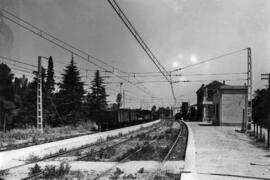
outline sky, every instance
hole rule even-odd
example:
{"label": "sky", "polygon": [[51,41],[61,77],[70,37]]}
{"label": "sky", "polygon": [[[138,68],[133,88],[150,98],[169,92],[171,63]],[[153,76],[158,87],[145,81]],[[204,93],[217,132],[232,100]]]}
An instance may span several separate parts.
{"label": "sky", "polygon": [[[213,57],[249,47],[252,47],[253,89],[264,88],[267,82],[260,79],[260,74],[269,72],[270,66],[270,27],[269,23],[270,17],[270,0],[264,0],[146,0],[117,0],[118,5],[120,6],[141,36],[163,66],[169,71],[203,61]],[[157,72],[157,69],[142,49],[106,0],[6,0],[0,0],[1,7],[51,34],[96,57],[115,67],[127,72]],[[196,103],[196,92],[203,83],[208,84],[210,80],[237,79],[246,79],[246,75],[206,76],[201,75],[193,76],[188,75],[219,73],[247,73],[247,51],[240,51],[239,53],[208,63],[184,69],[176,73],[184,76],[173,77],[173,81],[182,80],[191,80],[196,81],[187,83],[182,82],[173,84],[178,103],[188,101],[192,104]],[[69,63],[71,58],[71,53],[64,50],[21,28],[5,18],[0,25],[0,30],[7,26],[11,29],[11,35],[2,30],[0,41],[7,42],[4,37],[8,35],[12,45],[8,52],[0,52],[4,56],[9,57],[32,64],[37,64],[37,56],[52,56],[55,61]],[[137,107],[150,108],[154,103],[158,106],[167,106],[173,104],[172,94],[169,84],[165,82],[153,83],[148,81],[165,81],[165,77],[140,77],[136,73],[136,80],[130,76],[128,80],[145,82],[136,85],[151,92],[150,96],[131,84],[124,83],[121,88],[125,91],[127,107]],[[115,82],[107,85],[107,92],[110,96],[108,100],[114,102],[118,91],[120,91],[120,82],[125,82],[113,77],[104,79],[108,82]],[[73,56],[79,68],[97,70],[95,66],[77,57]],[[92,80],[93,73],[81,70],[81,75],[86,84]],[[55,63],[55,69],[61,73],[66,65]],[[245,81],[226,81],[227,84],[244,85]],[[109,73],[103,73],[104,76],[113,76]],[[3,49],[5,43],[0,43]]]}

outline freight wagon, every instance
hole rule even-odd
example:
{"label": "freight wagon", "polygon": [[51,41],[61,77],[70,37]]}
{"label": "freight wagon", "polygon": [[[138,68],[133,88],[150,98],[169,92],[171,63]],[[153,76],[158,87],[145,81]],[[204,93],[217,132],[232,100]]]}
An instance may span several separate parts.
{"label": "freight wagon", "polygon": [[124,109],[119,109],[119,110],[100,111],[93,114],[93,119],[94,119],[101,130],[106,130],[119,128],[142,123],[147,122],[153,120],[152,114],[151,111],[145,110]]}

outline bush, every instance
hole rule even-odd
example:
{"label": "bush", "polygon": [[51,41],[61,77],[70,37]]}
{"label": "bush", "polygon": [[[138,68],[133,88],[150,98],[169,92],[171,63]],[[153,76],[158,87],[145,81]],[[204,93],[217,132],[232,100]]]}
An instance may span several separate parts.
{"label": "bush", "polygon": [[138,172],[139,173],[143,173],[144,172],[144,168],[140,168]]}
{"label": "bush", "polygon": [[27,174],[31,175],[29,176],[37,174],[41,172],[42,172],[42,171],[41,167],[37,164],[36,163],[34,167],[30,167],[29,169],[29,173]]}
{"label": "bush", "polygon": [[67,152],[67,149],[66,148],[62,148],[60,149],[59,149],[58,153],[61,154]]}
{"label": "bush", "polygon": [[44,178],[52,179],[55,178],[62,178],[62,177],[70,172],[70,168],[71,168],[69,164],[65,162],[62,162],[58,168],[57,167],[53,165],[49,165],[45,167],[43,174]]}
{"label": "bush", "polygon": [[26,159],[26,162],[33,163],[38,161],[41,159],[37,156],[32,154]]}
{"label": "bush", "polygon": [[9,174],[9,170],[0,170],[0,176],[5,176]]}
{"label": "bush", "polygon": [[119,176],[124,173],[120,168],[116,168],[116,169],[113,174],[113,175],[109,178],[114,180],[119,179]]}
{"label": "bush", "polygon": [[47,165],[44,170],[43,173],[44,178],[52,178],[56,176],[56,166],[52,165]]}

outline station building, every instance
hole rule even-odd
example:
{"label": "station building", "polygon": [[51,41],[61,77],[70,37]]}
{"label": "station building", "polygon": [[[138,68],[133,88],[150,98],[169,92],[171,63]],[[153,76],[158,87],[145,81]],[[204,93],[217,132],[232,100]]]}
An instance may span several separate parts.
{"label": "station building", "polygon": [[247,109],[248,97],[248,91],[247,86],[241,86],[221,85],[216,91],[213,96],[213,104],[215,108],[215,116],[212,120],[213,125],[226,125],[239,126],[243,127],[245,126],[245,122],[246,116],[245,109]]}
{"label": "station building", "polygon": [[214,94],[220,86],[224,85],[225,84],[218,81],[214,81],[206,85],[202,84],[202,86],[198,89],[196,93],[197,95],[197,120],[200,121],[208,122],[212,121],[215,117],[215,107],[213,104],[213,100]]}

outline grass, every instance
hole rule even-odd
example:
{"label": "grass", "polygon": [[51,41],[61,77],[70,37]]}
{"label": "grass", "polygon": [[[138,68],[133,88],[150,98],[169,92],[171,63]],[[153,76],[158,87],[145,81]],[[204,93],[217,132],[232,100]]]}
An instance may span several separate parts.
{"label": "grass", "polygon": [[41,131],[34,127],[28,127],[24,129],[13,129],[9,131],[5,132],[0,132],[0,140],[1,138],[0,148],[7,147],[14,148],[12,147],[16,148],[16,146],[23,145],[23,143],[30,143],[31,145],[35,145],[37,144],[50,142],[74,136],[81,134],[85,134],[88,133],[94,129],[94,127],[93,123],[89,122],[84,122],[75,127],[71,126],[67,126],[52,128],[48,126],[47,125],[44,129],[44,133],[41,133]]}
{"label": "grass", "polygon": [[65,175],[69,174],[71,168],[69,164],[65,162],[62,162],[58,167],[54,165],[48,165],[43,169],[37,164],[35,164],[35,166],[31,168],[29,168],[29,171],[28,173],[31,177],[31,175],[35,175],[42,172],[42,176],[40,176],[44,179],[62,179]]}
{"label": "grass", "polygon": [[30,155],[25,161],[28,163],[32,163],[36,162],[40,160],[40,157],[39,157],[35,155]]}
{"label": "grass", "polygon": [[109,177],[110,178],[108,179],[115,180],[119,179],[119,176],[124,173],[120,168],[116,168],[116,169],[113,174]]}
{"label": "grass", "polygon": [[41,167],[37,164],[36,163],[34,167],[30,167],[29,170],[28,174],[31,176],[32,175],[34,175],[42,172],[42,171]]}
{"label": "grass", "polygon": [[0,170],[0,176],[3,176],[1,177],[6,176],[9,174],[9,170]]}

